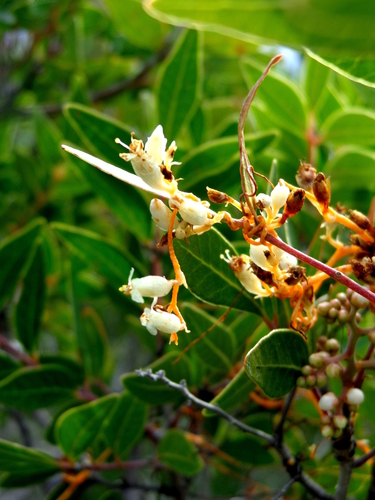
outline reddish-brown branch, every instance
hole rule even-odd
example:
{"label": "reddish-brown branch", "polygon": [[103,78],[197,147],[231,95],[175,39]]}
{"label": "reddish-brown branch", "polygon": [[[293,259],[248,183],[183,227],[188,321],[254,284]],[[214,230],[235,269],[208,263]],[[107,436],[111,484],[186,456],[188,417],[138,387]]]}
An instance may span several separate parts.
{"label": "reddish-brown branch", "polygon": [[7,338],[0,334],[0,348],[4,351],[11,355],[13,357],[23,362],[25,365],[30,366],[36,366],[39,364],[38,361],[26,354],[21,352],[13,347],[10,343]]}

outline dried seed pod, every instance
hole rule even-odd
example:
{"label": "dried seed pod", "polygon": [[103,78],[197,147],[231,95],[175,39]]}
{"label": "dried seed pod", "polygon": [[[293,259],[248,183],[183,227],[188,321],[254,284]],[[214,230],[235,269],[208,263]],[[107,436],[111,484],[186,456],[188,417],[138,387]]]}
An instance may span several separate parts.
{"label": "dried seed pod", "polygon": [[360,280],[366,283],[371,285],[375,285],[375,258],[365,257],[360,260],[358,259],[352,259],[350,262],[354,275]]}
{"label": "dried seed pod", "polygon": [[305,197],[305,193],[304,189],[294,189],[289,195],[286,202],[283,214],[283,218],[287,218],[293,216],[299,212],[302,208],[304,203]]}
{"label": "dried seed pod", "polygon": [[365,215],[360,212],[356,210],[349,210],[350,215],[350,219],[355,223],[362,229],[367,230],[371,230],[372,227],[370,221]]}
{"label": "dried seed pod", "polygon": [[313,192],[315,197],[319,204],[323,206],[324,211],[327,210],[330,202],[331,194],[330,184],[329,177],[327,180],[324,175],[325,174],[319,172],[313,182]]}
{"label": "dried seed pod", "polygon": [[313,183],[316,177],[316,169],[309,164],[301,162],[296,178],[297,184],[302,188],[308,191],[312,190]]}
{"label": "dried seed pod", "polygon": [[220,204],[228,203],[234,200],[233,199],[233,198],[223,192],[207,187],[207,193],[209,200],[213,202],[213,203]]}

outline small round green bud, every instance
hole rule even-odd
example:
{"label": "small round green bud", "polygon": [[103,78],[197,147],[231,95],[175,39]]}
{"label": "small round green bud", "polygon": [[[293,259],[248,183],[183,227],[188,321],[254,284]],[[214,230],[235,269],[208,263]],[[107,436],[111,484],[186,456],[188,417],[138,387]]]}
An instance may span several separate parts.
{"label": "small round green bud", "polygon": [[368,336],[368,340],[373,344],[375,344],[375,331],[373,331],[369,333]]}
{"label": "small round green bud", "polygon": [[328,318],[333,319],[333,320],[337,318],[338,316],[339,310],[335,308],[332,307],[328,312]]}
{"label": "small round green bud", "polygon": [[307,365],[303,366],[301,370],[303,375],[306,376],[313,374],[313,369],[310,365]]}
{"label": "small round green bud", "polygon": [[323,363],[323,357],[319,354],[321,353],[314,353],[309,356],[309,362],[311,366],[315,368],[319,368],[322,367]]}
{"label": "small round green bud", "polygon": [[301,388],[305,388],[306,386],[306,380],[303,376],[299,376],[301,377],[298,377],[296,383],[297,387]]}
{"label": "small round green bud", "polygon": [[354,292],[349,287],[346,292],[346,295],[349,300],[350,300],[351,297]]}
{"label": "small round green bud", "polygon": [[349,312],[345,309],[340,309],[339,313],[338,311],[338,316],[337,318],[340,323],[346,323],[349,319]]}
{"label": "small round green bud", "polygon": [[355,315],[355,320],[358,325],[362,320],[362,316],[358,311]]}
{"label": "small round green bud", "polygon": [[317,311],[319,315],[323,316],[323,317],[327,315],[328,311],[329,310],[331,306],[329,302],[321,302],[317,307]]}
{"label": "small round green bud", "polygon": [[320,388],[325,386],[327,382],[327,378],[323,373],[319,373],[316,377],[316,386]]}
{"label": "small round green bud", "polygon": [[342,429],[335,429],[334,433],[333,434],[333,438],[339,438],[342,434],[343,433]]}
{"label": "small round green bud", "polygon": [[341,303],[342,304],[344,304],[347,299],[347,295],[343,292],[341,292],[337,294],[336,297]]}
{"label": "small round green bud", "polygon": [[331,417],[329,415],[325,414],[323,414],[320,418],[320,423],[323,425],[327,425],[331,424]]}
{"label": "small round green bud", "polygon": [[331,308],[334,308],[338,310],[341,308],[341,303],[339,299],[335,298],[330,301]]}
{"label": "small round green bud", "polygon": [[328,339],[325,345],[325,350],[329,352],[329,353],[336,352],[340,349],[340,345],[336,338],[332,338],[330,339]]}
{"label": "small round green bud", "polygon": [[335,415],[333,418],[333,422],[336,428],[337,427],[339,429],[344,429],[347,425],[348,421],[346,417],[342,415]]}
{"label": "small round green bud", "polygon": [[341,370],[339,365],[335,363],[329,363],[325,369],[325,372],[328,378],[337,378],[340,374]]}
{"label": "small round green bud", "polygon": [[356,292],[353,292],[350,301],[353,306],[358,309],[364,308],[369,306],[370,302],[369,300],[360,295]]}
{"label": "small round green bud", "polygon": [[314,375],[310,375],[306,377],[306,382],[307,386],[311,387],[315,386],[317,381],[317,377]]}
{"label": "small round green bud", "polygon": [[331,426],[328,425],[324,425],[321,429],[321,433],[323,437],[328,438],[332,437],[334,433],[334,431]]}
{"label": "small round green bud", "polygon": [[357,388],[351,388],[353,389],[349,389],[346,395],[346,400],[349,405],[360,405],[364,400],[364,394],[362,390]]}
{"label": "small round green bud", "polygon": [[319,352],[319,354],[323,359],[328,358],[330,358],[331,357],[329,353],[323,350]]}

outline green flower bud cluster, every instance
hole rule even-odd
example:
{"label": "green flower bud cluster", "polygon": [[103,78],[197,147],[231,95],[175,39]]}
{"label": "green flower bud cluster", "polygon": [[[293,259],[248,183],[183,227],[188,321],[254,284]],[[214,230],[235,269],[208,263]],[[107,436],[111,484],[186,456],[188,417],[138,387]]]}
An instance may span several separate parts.
{"label": "green flower bud cluster", "polygon": [[[333,417],[329,416],[331,415],[323,414],[320,420],[321,424],[321,433],[323,437],[336,439],[342,435],[343,431],[348,424],[348,420],[345,416],[341,415],[334,415]],[[332,393],[327,393],[328,398]]]}
{"label": "green flower bud cluster", "polygon": [[326,319],[327,323],[331,324],[337,321],[343,324],[351,320],[352,316],[352,305],[347,293],[339,292],[336,297],[328,301],[321,302],[317,307],[317,311],[319,315]]}

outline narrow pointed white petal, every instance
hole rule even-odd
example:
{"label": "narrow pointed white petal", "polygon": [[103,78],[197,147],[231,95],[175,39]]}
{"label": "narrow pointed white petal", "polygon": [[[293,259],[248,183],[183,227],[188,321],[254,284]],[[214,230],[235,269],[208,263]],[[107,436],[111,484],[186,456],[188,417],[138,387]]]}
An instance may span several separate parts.
{"label": "narrow pointed white petal", "polygon": [[168,199],[171,196],[165,191],[158,190],[153,188],[143,181],[141,178],[122,169],[112,165],[89,154],[66,145],[61,145],[62,149],[70,153],[106,173],[120,180],[143,190],[149,192],[162,198]]}

